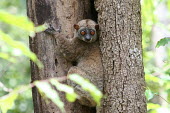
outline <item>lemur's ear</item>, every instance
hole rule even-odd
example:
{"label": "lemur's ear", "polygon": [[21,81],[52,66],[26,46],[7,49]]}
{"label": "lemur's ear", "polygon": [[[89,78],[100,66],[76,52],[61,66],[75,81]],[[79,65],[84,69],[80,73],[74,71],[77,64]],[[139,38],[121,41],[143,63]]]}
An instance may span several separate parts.
{"label": "lemur's ear", "polygon": [[79,25],[75,24],[74,23],[74,27],[77,31],[79,29]]}
{"label": "lemur's ear", "polygon": [[97,30],[99,30],[99,25],[97,23],[95,26],[96,31]]}

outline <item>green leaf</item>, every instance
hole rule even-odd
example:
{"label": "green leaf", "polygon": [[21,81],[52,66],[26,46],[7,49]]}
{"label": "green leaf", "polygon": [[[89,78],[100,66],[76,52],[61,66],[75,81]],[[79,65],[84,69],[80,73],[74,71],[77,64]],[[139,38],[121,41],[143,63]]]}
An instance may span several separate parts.
{"label": "green leaf", "polygon": [[68,78],[76,83],[81,86],[83,90],[88,91],[93,98],[94,100],[97,104],[98,105],[100,105],[100,101],[103,96],[100,90],[98,90],[96,86],[91,83],[90,82],[89,80],[85,79],[82,77],[76,74],[72,74],[68,76]]}
{"label": "green leaf", "polygon": [[57,89],[57,90],[62,91],[66,93],[66,97],[69,102],[74,102],[78,96],[74,91],[75,90],[71,87],[67,85],[59,83],[56,79],[52,78],[54,79],[50,79],[51,84],[55,86]]}
{"label": "green leaf", "polygon": [[151,103],[147,103],[147,110],[156,109],[160,108],[161,106],[158,104]]}
{"label": "green leaf", "polygon": [[2,113],[8,113],[6,112],[14,106],[14,103],[18,96],[18,93],[15,91],[7,95],[0,97],[0,108],[2,111]]}
{"label": "green leaf", "polygon": [[17,62],[15,61],[17,60],[13,57],[9,56],[9,54],[4,53],[0,52],[0,58],[7,60],[13,63]]}
{"label": "green leaf", "polygon": [[151,82],[152,81],[158,83],[162,82],[162,80],[158,77],[148,74],[145,74],[145,79],[147,82]]}
{"label": "green leaf", "polygon": [[44,24],[36,27],[35,28],[35,32],[41,32],[47,29],[49,27]]}
{"label": "green leaf", "polygon": [[51,87],[49,83],[45,82],[41,82],[38,81],[34,82],[34,83],[36,87],[37,87],[41,94],[42,93],[46,95],[46,97],[47,97],[59,107],[62,112],[65,112],[64,108],[64,104],[61,100],[57,92]]}
{"label": "green leaf", "polygon": [[169,37],[165,37],[167,38],[164,38],[158,41],[156,45],[157,48],[161,46],[164,46],[169,43],[167,42],[170,42],[170,38]]}
{"label": "green leaf", "polygon": [[0,40],[4,41],[5,43],[13,47],[14,48],[16,48],[20,50],[24,55],[28,57],[34,62],[38,65],[38,67],[42,68],[43,66],[41,62],[40,62],[35,54],[29,50],[29,48],[25,46],[26,45],[18,41],[13,40],[11,37],[0,30]]}
{"label": "green leaf", "polygon": [[14,106],[15,99],[16,100],[19,95],[19,93],[21,93],[31,88],[31,86],[29,85],[22,85],[16,88],[8,94],[4,96],[0,97],[0,110],[2,110],[2,113],[8,113],[6,112]]}
{"label": "green leaf", "polygon": [[149,89],[148,88],[145,92],[145,95],[148,101],[153,98],[155,94]]}
{"label": "green leaf", "polygon": [[47,30],[47,26],[45,24],[35,27],[35,31],[31,31],[29,35],[30,37],[34,38],[35,37],[35,33],[41,32],[45,30],[46,28]]}
{"label": "green leaf", "polygon": [[34,27],[33,23],[29,20],[28,19],[26,16],[19,16],[13,15],[5,11],[0,10],[0,21],[4,22],[8,24],[16,26],[30,32],[33,31],[34,31]]}
{"label": "green leaf", "polygon": [[170,1],[168,0],[167,1],[167,6],[170,12]]}

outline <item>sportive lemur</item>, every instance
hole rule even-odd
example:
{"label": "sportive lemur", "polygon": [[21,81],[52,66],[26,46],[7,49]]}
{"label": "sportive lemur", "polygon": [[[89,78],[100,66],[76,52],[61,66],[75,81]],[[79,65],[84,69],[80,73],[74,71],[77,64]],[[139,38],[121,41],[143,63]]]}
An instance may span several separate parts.
{"label": "sportive lemur", "polygon": [[[60,53],[67,61],[72,62],[76,62],[69,70],[67,74],[69,75],[70,74],[76,73],[82,76],[83,77],[88,79],[94,84],[102,91],[103,85],[103,69],[101,61],[100,49],[99,48],[98,35],[99,25],[95,22],[94,21],[89,19],[79,21],[77,24],[74,25],[75,30],[74,33],[74,37],[70,39],[68,39],[66,35],[62,33],[57,32],[54,36],[55,36],[57,44],[57,47],[59,51],[59,55]],[[70,81],[67,81],[69,85],[73,86],[74,87],[76,92],[80,97],[80,99],[78,101],[81,103],[80,104],[91,107],[95,107],[97,105],[96,104],[88,93],[82,90],[80,86],[77,85]]]}

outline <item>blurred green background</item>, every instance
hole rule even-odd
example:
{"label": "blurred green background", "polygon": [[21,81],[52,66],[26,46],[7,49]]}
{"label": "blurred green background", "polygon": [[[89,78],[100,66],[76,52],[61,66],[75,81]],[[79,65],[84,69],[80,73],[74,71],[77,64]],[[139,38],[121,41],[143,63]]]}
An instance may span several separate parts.
{"label": "blurred green background", "polygon": [[[162,46],[164,47],[155,48],[157,42],[162,38],[166,37],[170,37],[170,0],[141,0],[142,10],[142,18],[143,40],[143,54],[145,70],[145,76],[147,84],[146,89],[150,90],[150,100],[148,100],[148,113],[160,113],[164,112],[166,113],[170,113],[170,58],[170,45]],[[18,49],[10,46],[4,42],[0,40],[0,93],[0,97],[9,93],[5,87],[12,89],[20,85],[29,84],[31,80],[30,79],[30,74],[29,59]],[[15,104],[12,109],[7,112],[10,113],[33,113],[33,107],[31,89],[21,94],[17,100],[16,99]],[[0,0],[0,10],[2,10],[18,16],[26,16],[26,0]],[[23,43],[28,47],[28,32],[15,26],[10,25],[0,21],[0,30],[7,34],[13,38],[13,40],[19,41]],[[10,58],[14,58],[16,62],[11,62],[6,59],[2,58],[2,54],[1,53],[5,53],[9,55]],[[1,19],[1,14],[0,17]]]}
{"label": "blurred green background", "polygon": [[[11,88],[12,89],[16,87],[17,86],[26,84],[30,83],[30,59],[24,56],[23,55],[19,49],[11,47],[2,41],[0,39],[0,52],[7,53],[12,57],[16,59],[15,61],[17,61],[15,63],[7,61],[9,60],[0,59],[0,82],[4,84],[7,88]],[[33,107],[31,90],[25,92],[21,94],[17,100],[16,99],[15,105],[12,109],[7,112],[10,113],[33,113]],[[0,0],[0,10],[5,10],[3,11],[9,12],[14,15],[22,16],[26,16],[26,0]],[[0,30],[1,30],[12,37],[15,40],[23,42],[28,48],[28,33],[21,29],[17,27],[7,24],[4,23],[0,21]],[[3,90],[4,89],[0,87],[0,97],[8,93]],[[0,16],[1,18],[1,14]]]}

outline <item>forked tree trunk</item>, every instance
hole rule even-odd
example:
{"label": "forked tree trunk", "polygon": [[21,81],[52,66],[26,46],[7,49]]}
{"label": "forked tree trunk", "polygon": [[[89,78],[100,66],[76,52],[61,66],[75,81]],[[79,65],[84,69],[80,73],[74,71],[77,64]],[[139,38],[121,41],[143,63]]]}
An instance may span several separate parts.
{"label": "forked tree trunk", "polygon": [[144,92],[145,89],[144,74],[142,59],[142,41],[141,18],[141,13],[140,0],[96,0],[96,8],[98,12],[98,22],[100,26],[100,46],[102,54],[102,58],[104,69],[104,94],[108,97],[104,100],[103,107],[103,113],[147,113],[146,106],[146,102]]}
{"label": "forked tree trunk", "polygon": [[[104,101],[103,108],[103,113],[146,113],[146,106],[144,92],[144,83],[143,68],[142,59],[141,36],[141,31],[140,4],[140,0],[128,0],[124,1],[120,0],[96,0],[96,7],[99,13],[98,17],[101,32],[100,35],[100,45],[102,53],[104,70],[104,78],[105,76],[104,85],[104,92],[107,97]],[[68,38],[71,38],[73,35],[73,25],[80,20],[88,18],[95,20],[97,20],[97,14],[94,9],[93,0],[27,0],[27,9],[29,18],[33,21],[35,25],[40,25],[46,23],[52,24],[55,29],[58,29],[60,25],[63,33],[68,34]],[[54,37],[43,32],[41,33],[37,33],[35,37],[30,39],[30,47],[33,52],[35,52],[44,65],[44,69],[40,69],[31,61],[31,71],[32,81],[36,80],[45,79],[50,77],[54,77],[65,76],[71,64],[63,59],[63,58],[56,54],[56,45]],[[61,113],[59,109],[52,103],[46,103],[34,87],[33,92],[34,109],[35,113]],[[91,108],[87,107],[81,105],[77,102],[71,104],[66,101],[63,94],[61,94],[61,98],[65,103],[65,108],[67,113],[96,113],[95,108]]]}

